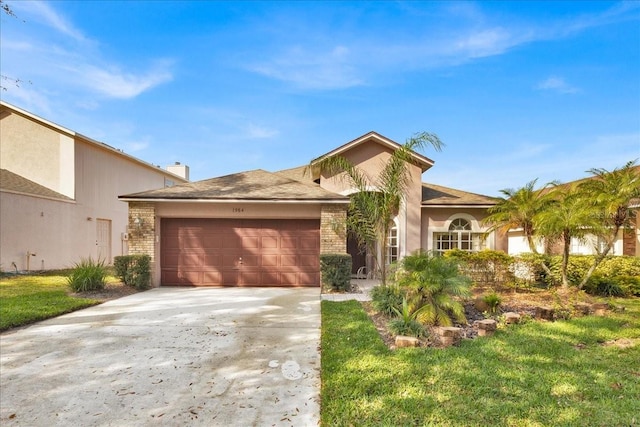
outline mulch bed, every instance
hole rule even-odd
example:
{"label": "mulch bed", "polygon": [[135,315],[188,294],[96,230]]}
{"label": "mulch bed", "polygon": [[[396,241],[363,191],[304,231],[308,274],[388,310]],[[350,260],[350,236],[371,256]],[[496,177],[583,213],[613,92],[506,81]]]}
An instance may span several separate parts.
{"label": "mulch bed", "polygon": [[93,299],[103,302],[116,299],[140,292],[133,287],[128,286],[120,282],[114,283],[106,283],[104,290],[75,293],[70,294],[76,297]]}
{"label": "mulch bed", "polygon": [[[494,318],[502,313],[513,312],[534,318],[536,314],[536,307],[556,304],[569,306],[578,301],[585,302],[594,302],[593,298],[583,292],[579,293],[570,293],[565,295],[545,289],[535,290],[517,293],[511,290],[504,292],[499,292],[502,302],[500,306],[500,311]],[[468,324],[454,326],[462,328],[462,339],[475,339],[478,335],[478,331],[473,325],[474,321],[488,318],[474,306],[473,299],[494,291],[492,289],[476,287],[473,291],[473,298],[464,304]],[[391,350],[395,349],[395,335],[389,331],[387,325],[390,319],[383,314],[375,311],[371,302],[361,302],[362,306],[372,321],[383,341]],[[427,338],[420,340],[420,347],[442,347],[430,337],[435,335],[430,330]]]}

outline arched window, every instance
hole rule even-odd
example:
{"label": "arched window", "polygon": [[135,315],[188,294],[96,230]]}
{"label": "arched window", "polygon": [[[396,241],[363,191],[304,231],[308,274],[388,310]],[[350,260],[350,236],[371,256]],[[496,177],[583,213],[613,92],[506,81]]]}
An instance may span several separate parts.
{"label": "arched window", "polygon": [[485,239],[483,233],[474,233],[471,222],[464,218],[456,218],[451,221],[447,232],[434,233],[434,252],[441,254],[448,250],[455,249],[471,252],[475,252],[485,248]]}

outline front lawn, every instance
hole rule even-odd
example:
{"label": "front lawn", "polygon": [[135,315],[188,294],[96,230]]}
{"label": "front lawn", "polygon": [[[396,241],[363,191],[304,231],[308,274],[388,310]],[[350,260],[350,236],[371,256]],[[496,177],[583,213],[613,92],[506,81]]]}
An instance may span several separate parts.
{"label": "front lawn", "polygon": [[611,313],[606,317],[591,316],[556,322],[530,322],[500,330],[494,336],[462,341],[461,346],[444,349],[420,348],[389,350],[384,344],[359,302],[322,302],[322,425],[327,426],[498,426],[640,426],[640,298],[616,300],[616,304],[625,306],[627,311]]}
{"label": "front lawn", "polygon": [[[46,319],[94,305],[99,304],[101,300],[84,298],[71,295],[65,274],[67,272],[55,272],[47,275],[36,275],[5,277],[0,280],[0,331]],[[114,277],[110,277],[109,281],[116,281]]]}

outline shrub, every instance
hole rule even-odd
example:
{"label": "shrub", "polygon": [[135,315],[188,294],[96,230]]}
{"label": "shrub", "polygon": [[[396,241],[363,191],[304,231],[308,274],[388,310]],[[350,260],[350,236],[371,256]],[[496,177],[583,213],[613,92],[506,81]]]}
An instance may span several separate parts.
{"label": "shrub", "polygon": [[416,320],[420,313],[421,308],[416,309],[409,304],[406,298],[402,298],[402,306],[400,310],[395,308],[392,309],[397,317],[391,320],[388,325],[390,330],[396,335],[401,335],[418,337],[422,337],[426,335],[426,331],[423,325]]}
{"label": "shrub", "polygon": [[610,297],[613,296],[623,296],[625,293],[617,278],[608,278],[598,274],[593,274],[583,289],[590,294]]}
{"label": "shrub", "polygon": [[640,296],[640,276],[635,276],[621,275],[616,278],[620,287],[621,287],[625,295],[632,296]]}
{"label": "shrub", "polygon": [[346,291],[350,290],[352,263],[351,255],[347,254],[320,254],[320,268],[323,288],[327,287],[333,290],[342,291]]}
{"label": "shrub", "polygon": [[107,271],[103,261],[99,260],[95,261],[91,258],[83,258],[80,262],[75,264],[73,268],[67,277],[67,281],[71,289],[75,292],[83,292],[100,290],[104,289],[106,281]]}
{"label": "shrub", "polygon": [[489,307],[489,311],[491,314],[495,314],[498,310],[499,305],[501,304],[502,300],[499,295],[498,296],[495,292],[491,292],[493,293],[488,294],[483,297],[483,300],[487,305]]}
{"label": "shrub", "polygon": [[444,326],[451,326],[454,320],[461,323],[466,323],[464,307],[458,298],[470,296],[471,279],[460,273],[458,261],[452,258],[436,256],[420,250],[404,258],[402,262],[403,269],[398,275],[398,285],[405,290],[407,298],[419,313],[415,319],[424,324]]}
{"label": "shrub", "polygon": [[114,265],[116,272],[116,274],[126,285],[131,286],[139,290],[149,289],[151,281],[150,260],[150,255],[128,255],[126,256],[116,256],[114,259]]}
{"label": "shrub", "polygon": [[396,311],[401,309],[403,300],[403,293],[397,285],[389,284],[391,285],[379,285],[374,287],[371,291],[372,304],[375,310],[389,316],[394,316]]}
{"label": "shrub", "polygon": [[459,249],[456,249],[445,252],[444,256],[458,261],[463,274],[469,276],[475,284],[504,287],[515,283],[515,277],[511,267],[514,261],[512,257],[501,251],[487,250],[471,253]]}

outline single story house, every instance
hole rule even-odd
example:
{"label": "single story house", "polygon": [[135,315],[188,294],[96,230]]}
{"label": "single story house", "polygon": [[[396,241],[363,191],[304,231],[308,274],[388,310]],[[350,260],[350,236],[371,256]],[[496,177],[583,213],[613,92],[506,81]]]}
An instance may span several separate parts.
{"label": "single story house", "polygon": [[[620,230],[608,255],[615,256],[640,256],[640,199],[632,200],[631,208],[635,213],[635,218],[632,218],[633,225],[629,228]],[[596,248],[602,250],[604,247],[604,242],[600,240],[594,235],[584,237],[584,239],[572,238],[570,249],[570,254],[577,255],[596,255]],[[511,255],[517,255],[531,252],[522,229],[514,229],[507,232],[508,246],[508,253]],[[544,239],[537,239],[536,244],[537,250],[542,254],[545,249]],[[594,178],[590,177],[569,182],[563,185],[569,186]],[[560,244],[556,244],[549,252],[560,254],[562,249]],[[634,166],[635,171],[640,174],[640,166]]]}
{"label": "single story house", "polygon": [[68,268],[83,258],[101,259],[110,265],[114,256],[128,254],[128,208],[117,198],[120,194],[165,187],[188,182],[188,169],[183,165],[172,165],[172,172],[143,161],[114,148],[44,119],[5,102],[0,102],[0,270],[7,271],[42,270]]}
{"label": "single story house", "polygon": [[[119,199],[129,203],[129,253],[148,254],[153,260],[153,285],[237,286],[320,286],[319,255],[323,253],[348,253],[352,255],[354,272],[369,267],[367,254],[361,254],[357,244],[346,234],[344,225],[350,194],[355,191],[338,176],[314,172],[313,168],[301,167],[275,172],[260,170],[247,171],[206,180],[122,195]],[[495,204],[495,199],[489,197],[422,182],[422,176],[435,162],[421,154],[413,153],[409,169],[412,183],[407,190],[404,203],[389,237],[389,260],[394,261],[419,249],[440,252],[454,248],[470,251],[489,249],[507,250],[505,238],[489,233],[482,223],[488,208]],[[342,155],[371,176],[375,175],[399,144],[375,132],[369,132],[321,156]]]}

